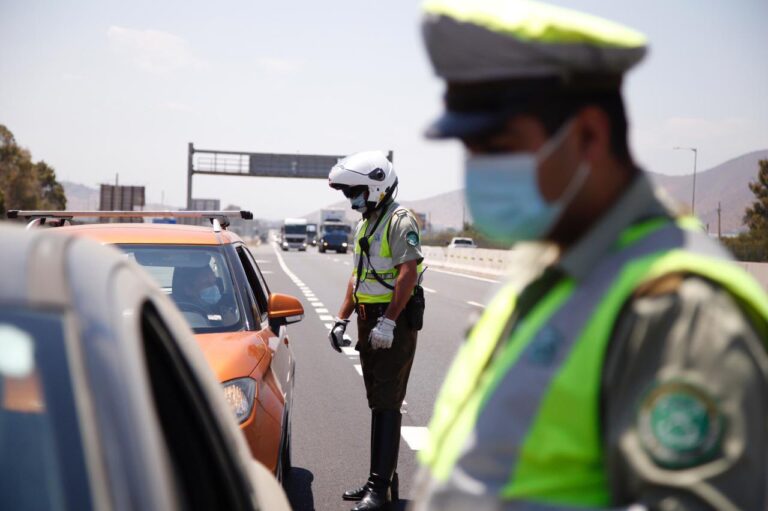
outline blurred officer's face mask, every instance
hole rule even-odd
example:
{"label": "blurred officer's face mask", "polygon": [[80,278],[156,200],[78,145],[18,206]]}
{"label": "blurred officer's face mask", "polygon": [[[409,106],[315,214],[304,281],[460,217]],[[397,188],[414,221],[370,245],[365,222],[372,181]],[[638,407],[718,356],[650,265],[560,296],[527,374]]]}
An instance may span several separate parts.
{"label": "blurred officer's face mask", "polygon": [[536,153],[527,152],[492,155],[469,155],[465,162],[465,193],[468,205],[476,227],[483,234],[496,241],[510,244],[520,241],[543,239],[552,229],[583,186],[589,173],[589,167],[583,162],[579,167],[559,199],[551,203],[547,202],[541,194],[537,182],[538,165],[551,156],[570,132],[572,121],[567,121]]}

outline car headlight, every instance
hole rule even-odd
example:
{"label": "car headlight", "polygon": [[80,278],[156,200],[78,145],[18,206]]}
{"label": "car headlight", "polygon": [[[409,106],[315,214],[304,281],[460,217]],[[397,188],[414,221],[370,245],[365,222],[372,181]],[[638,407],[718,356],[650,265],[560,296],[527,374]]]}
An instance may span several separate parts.
{"label": "car headlight", "polygon": [[342,247],[346,247],[349,245],[345,242],[343,242],[342,245]]}
{"label": "car headlight", "polygon": [[328,246],[328,243],[327,242],[323,242],[324,247],[325,246]]}
{"label": "car headlight", "polygon": [[255,380],[247,377],[225,382],[223,385],[225,397],[235,415],[238,423],[242,423],[250,416],[254,403],[256,384]]}

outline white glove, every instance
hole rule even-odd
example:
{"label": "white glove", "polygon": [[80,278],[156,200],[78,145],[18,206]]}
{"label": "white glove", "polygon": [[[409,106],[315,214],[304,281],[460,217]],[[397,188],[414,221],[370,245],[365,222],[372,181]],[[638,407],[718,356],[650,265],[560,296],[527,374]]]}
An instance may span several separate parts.
{"label": "white glove", "polygon": [[390,349],[394,338],[394,330],[396,326],[396,322],[383,316],[378,319],[377,324],[371,332],[369,338],[370,343],[373,349]]}
{"label": "white glove", "polygon": [[344,334],[349,321],[348,319],[341,319],[337,317],[334,324],[329,333],[329,340],[332,348],[338,352],[342,352],[341,347],[345,347],[351,345],[351,339]]}

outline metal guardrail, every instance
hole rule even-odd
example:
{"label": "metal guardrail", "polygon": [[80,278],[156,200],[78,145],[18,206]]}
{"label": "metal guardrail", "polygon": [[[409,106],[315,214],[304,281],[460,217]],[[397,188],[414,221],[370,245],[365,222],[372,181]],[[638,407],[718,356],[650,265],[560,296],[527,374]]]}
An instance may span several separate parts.
{"label": "metal guardrail", "polygon": [[[525,259],[531,255],[517,249],[502,250],[455,248],[428,246],[421,246],[427,264],[439,268],[443,268],[458,272],[500,279],[508,277],[514,277],[516,272],[515,267],[529,264]],[[738,262],[736,263],[745,270],[760,283],[762,287],[768,291],[768,263]]]}

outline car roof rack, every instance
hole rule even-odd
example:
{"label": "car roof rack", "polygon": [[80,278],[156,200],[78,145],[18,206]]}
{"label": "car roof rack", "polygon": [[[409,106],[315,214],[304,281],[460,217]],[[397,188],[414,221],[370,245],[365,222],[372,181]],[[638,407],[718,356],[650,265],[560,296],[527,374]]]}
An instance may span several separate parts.
{"label": "car roof rack", "polygon": [[24,218],[29,221],[27,229],[46,224],[56,227],[71,223],[72,218],[195,218],[206,218],[210,220],[215,233],[226,229],[230,224],[230,218],[236,218],[247,220],[253,220],[252,212],[244,210],[216,211],[111,211],[64,211],[8,210],[7,215],[8,219]]}

